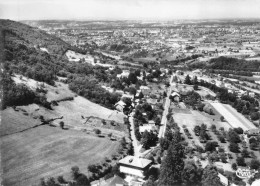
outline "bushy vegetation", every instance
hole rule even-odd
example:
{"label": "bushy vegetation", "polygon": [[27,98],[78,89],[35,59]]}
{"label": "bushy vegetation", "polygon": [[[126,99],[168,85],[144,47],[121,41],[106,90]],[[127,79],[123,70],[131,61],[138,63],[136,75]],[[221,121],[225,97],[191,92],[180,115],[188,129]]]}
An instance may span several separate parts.
{"label": "bushy vegetation", "polygon": [[9,74],[3,73],[2,76],[1,83],[3,87],[3,93],[2,108],[0,109],[4,109],[8,106],[28,105],[29,104],[36,103],[41,105],[49,109],[51,109],[51,105],[47,100],[45,96],[40,93],[36,92],[35,92],[30,89],[25,85],[21,84],[14,84],[16,83],[12,80],[10,75]]}

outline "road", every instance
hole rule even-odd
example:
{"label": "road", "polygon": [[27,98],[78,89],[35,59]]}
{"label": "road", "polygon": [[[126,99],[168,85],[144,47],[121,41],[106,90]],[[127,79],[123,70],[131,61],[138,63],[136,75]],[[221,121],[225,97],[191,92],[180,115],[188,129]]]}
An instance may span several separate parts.
{"label": "road", "polygon": [[169,110],[170,104],[170,97],[172,89],[172,86],[173,74],[170,79],[170,86],[168,90],[167,95],[165,102],[163,115],[162,117],[160,129],[159,131],[158,138],[160,138],[164,137],[165,132],[166,128],[167,120],[167,115]]}
{"label": "road", "polygon": [[134,120],[133,116],[134,112],[133,112],[129,115],[130,129],[130,136],[131,134],[132,143],[134,151],[134,156],[139,157],[140,155],[140,150],[142,146],[142,145],[139,144],[137,139],[136,139],[134,127]]}

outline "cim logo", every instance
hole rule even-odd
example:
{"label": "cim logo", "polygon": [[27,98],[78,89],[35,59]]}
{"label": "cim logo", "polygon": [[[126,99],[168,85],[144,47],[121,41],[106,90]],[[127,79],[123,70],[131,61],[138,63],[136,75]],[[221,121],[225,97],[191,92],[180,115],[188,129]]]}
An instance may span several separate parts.
{"label": "cim logo", "polygon": [[253,176],[254,176],[254,174],[258,173],[258,171],[247,169],[249,168],[242,168],[244,169],[240,168],[236,171],[237,178],[238,177],[242,179],[249,178]]}

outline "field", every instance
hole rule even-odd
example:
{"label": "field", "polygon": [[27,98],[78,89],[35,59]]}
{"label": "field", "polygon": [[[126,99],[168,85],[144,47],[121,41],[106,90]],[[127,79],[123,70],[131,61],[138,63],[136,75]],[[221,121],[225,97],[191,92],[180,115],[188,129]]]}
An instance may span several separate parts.
{"label": "field", "polygon": [[[99,105],[89,101],[82,97],[78,96],[73,99],[75,100],[58,102],[58,106],[54,106],[52,111],[39,106],[35,104],[32,104],[28,106],[20,106],[16,108],[24,110],[31,116],[34,117],[39,117],[41,114],[45,119],[62,118],[60,119],[56,119],[51,123],[58,126],[59,122],[63,121],[66,127],[73,128],[79,130],[85,129],[92,132],[94,128],[99,128],[102,133],[108,133],[112,132],[114,135],[121,136],[125,136],[127,128],[124,124],[124,114],[113,110],[110,110]],[[106,120],[106,125],[102,125],[102,119]],[[110,125],[111,121],[115,122],[114,126]]]}
{"label": "field", "polygon": [[115,153],[119,143],[111,141],[106,138],[100,138],[86,134],[80,131],[70,130],[63,130],[57,127],[44,126],[40,126],[20,133],[13,134],[1,138],[1,142],[2,158],[3,165],[2,166],[4,174],[3,176],[4,180],[3,185],[9,186],[27,186],[38,182],[41,177],[57,176],[63,174],[67,177],[71,167],[77,164],[83,173],[87,174],[87,166],[90,164],[102,161],[104,157],[108,157]]}
{"label": "field", "polygon": [[[80,96],[76,96],[70,89],[69,91],[68,85],[61,82],[55,82],[56,87],[44,84],[44,88],[47,92],[46,97],[48,101],[56,101],[70,97],[74,99],[72,100],[58,102],[58,106],[53,106],[53,110],[49,110],[34,104],[27,106],[16,107],[25,111],[29,115],[33,117],[39,117],[41,114],[46,119],[50,119],[64,117],[61,119],[56,120],[52,123],[55,125],[59,125],[60,120],[61,121],[65,122],[65,125],[76,128],[83,128],[93,130],[93,127],[99,127],[104,128],[105,133],[112,132],[119,135],[124,135],[123,131],[126,131],[126,126],[123,124],[125,115],[122,113],[115,110],[111,110],[94,103]],[[17,75],[13,78],[16,83],[23,83],[28,86],[35,90],[41,83],[31,79],[22,76],[21,80],[19,75]],[[107,125],[102,125],[101,121],[102,119],[107,120],[107,124],[113,121],[117,124],[115,126]]]}
{"label": "field", "polygon": [[222,114],[225,119],[232,127],[237,128],[235,127],[240,127],[244,130],[254,129],[256,128],[253,123],[252,123],[248,120],[241,114],[239,113],[233,108],[230,105],[218,103],[211,103],[212,106],[221,114]]}
{"label": "field", "polygon": [[[12,109],[13,108],[8,108],[2,111],[1,112],[1,119],[2,119],[0,127],[0,136],[2,136],[18,132],[24,130],[25,130],[41,123],[40,120],[34,119],[24,114],[26,113],[22,111],[16,112]],[[13,113],[15,112],[15,114]]]}

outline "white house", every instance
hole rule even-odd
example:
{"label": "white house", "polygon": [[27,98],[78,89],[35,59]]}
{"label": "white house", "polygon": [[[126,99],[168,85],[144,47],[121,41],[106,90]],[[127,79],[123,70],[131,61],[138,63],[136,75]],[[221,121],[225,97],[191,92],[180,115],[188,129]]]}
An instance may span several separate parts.
{"label": "white house", "polygon": [[145,178],[147,174],[147,172],[152,164],[152,161],[147,159],[137,157],[133,156],[127,156],[125,157],[119,161],[120,171],[121,172],[127,175],[138,178]]}
{"label": "white house", "polygon": [[174,101],[179,102],[180,100],[180,95],[176,92],[174,92],[171,94],[171,98],[172,97]]}
{"label": "white house", "polygon": [[218,174],[219,179],[220,177],[220,181],[224,186],[228,186],[228,178],[223,175],[219,173]]}
{"label": "white house", "polygon": [[130,73],[130,71],[128,70],[123,70],[123,72],[122,73],[117,75],[118,78],[128,77]]}

